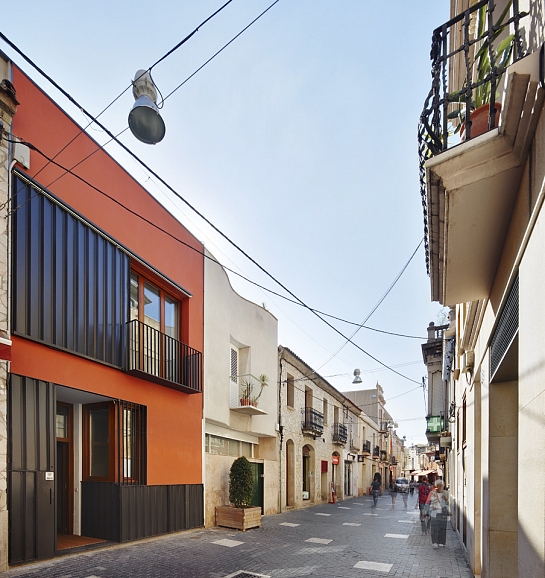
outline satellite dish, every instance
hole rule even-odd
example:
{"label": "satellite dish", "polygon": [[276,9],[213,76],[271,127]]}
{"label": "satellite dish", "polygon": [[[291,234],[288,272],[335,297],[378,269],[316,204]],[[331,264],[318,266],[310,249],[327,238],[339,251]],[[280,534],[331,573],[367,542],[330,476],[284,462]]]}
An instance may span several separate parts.
{"label": "satellite dish", "polygon": [[128,121],[129,127],[134,136],[139,140],[147,144],[155,144],[159,142],[164,138],[166,131],[165,123],[161,117],[157,105],[157,93],[156,88],[149,71],[143,70],[138,70],[133,81],[133,94],[135,102],[129,114]]}

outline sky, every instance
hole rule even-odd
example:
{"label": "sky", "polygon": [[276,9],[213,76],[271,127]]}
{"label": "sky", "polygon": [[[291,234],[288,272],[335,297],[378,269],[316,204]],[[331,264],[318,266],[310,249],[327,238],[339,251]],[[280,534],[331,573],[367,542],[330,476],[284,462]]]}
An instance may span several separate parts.
{"label": "sky", "polygon": [[[350,322],[411,337],[399,337],[361,327],[351,343],[306,308],[265,291],[230,273],[231,284],[242,296],[263,305],[278,318],[279,343],[292,350],[340,391],[383,386],[387,408],[408,444],[425,443],[425,394],[420,384],[426,374],[421,348],[429,321],[440,322],[442,308],[431,300],[423,247],[423,220],[418,178],[417,123],[432,81],[429,57],[432,30],[449,19],[449,0],[328,0],[280,0],[223,51],[186,82],[193,73],[272,4],[274,0],[234,0],[151,71],[164,100],[161,114],[167,126],[165,139],[154,147],[138,142],[127,129],[127,118],[134,100],[128,87],[137,70],[150,67],[224,4],[226,0],[124,1],[27,0],[23,16],[4,20],[1,32],[95,117],[120,95],[99,119],[118,138],[219,229],[309,307]],[[282,295],[288,294],[113,142],[104,147],[203,243],[223,265]],[[29,66],[13,49],[0,40],[0,48],[83,127],[90,120]],[[357,326],[326,318],[343,335],[350,338]],[[101,145],[110,140],[97,126],[86,130]],[[360,368],[363,385],[352,386],[354,368]],[[379,306],[373,311],[406,265],[406,269]]]}

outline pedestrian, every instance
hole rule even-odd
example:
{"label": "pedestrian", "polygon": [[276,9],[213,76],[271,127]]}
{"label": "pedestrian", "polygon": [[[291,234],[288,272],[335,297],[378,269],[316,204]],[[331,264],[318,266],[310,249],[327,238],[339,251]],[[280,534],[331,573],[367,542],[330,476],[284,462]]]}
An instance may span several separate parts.
{"label": "pedestrian", "polygon": [[412,495],[414,494],[414,490],[416,483],[413,481],[411,481],[410,484],[410,494]]}
{"label": "pedestrian", "polygon": [[398,490],[396,482],[395,481],[391,484],[390,489],[390,494],[392,501],[392,508],[395,508],[395,506],[397,495]]}
{"label": "pedestrian", "polygon": [[376,476],[372,482],[371,489],[372,487],[373,503],[374,501],[373,507],[377,506],[378,499],[381,488],[381,484],[378,480]]}
{"label": "pedestrian", "polygon": [[402,492],[402,497],[405,509],[406,507],[407,509],[408,501],[409,489],[404,489],[406,490]]}
{"label": "pedestrian", "polygon": [[444,481],[438,480],[435,484],[435,488],[432,489],[428,497],[427,502],[429,505],[429,511],[431,518],[431,539],[433,548],[444,547],[446,543],[446,535],[447,519],[449,511],[449,494],[444,488]]}
{"label": "pedestrian", "polygon": [[420,518],[422,531],[422,535],[427,535],[430,529],[430,524],[431,522],[429,512],[430,507],[427,501],[431,490],[428,480],[427,476],[424,476],[418,488],[418,500],[417,504],[420,511]]}

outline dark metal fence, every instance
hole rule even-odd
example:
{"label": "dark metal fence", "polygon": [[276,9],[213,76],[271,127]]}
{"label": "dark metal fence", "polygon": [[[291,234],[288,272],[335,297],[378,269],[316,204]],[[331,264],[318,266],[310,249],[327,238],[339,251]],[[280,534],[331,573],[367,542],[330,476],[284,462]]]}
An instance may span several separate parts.
{"label": "dark metal fence", "polygon": [[303,431],[308,431],[312,432],[316,434],[321,434],[323,431],[324,423],[323,414],[315,409],[307,407],[303,410],[303,416],[302,427]]}
{"label": "dark metal fence", "polygon": [[129,331],[128,370],[143,373],[158,380],[183,387],[187,392],[202,392],[202,354],[198,351],[183,343],[138,320],[133,320],[128,323]]}
{"label": "dark metal fence", "polygon": [[418,141],[420,188],[424,220],[426,266],[429,275],[428,214],[427,209],[425,162],[430,158],[461,142],[472,138],[472,125],[471,112],[482,105],[488,105],[488,130],[494,128],[498,123],[499,110],[496,104],[498,90],[507,66],[525,56],[520,20],[528,14],[519,10],[519,0],[510,0],[503,10],[496,9],[496,0],[481,0],[433,31],[430,56],[431,62],[432,87],[425,101],[418,128]]}
{"label": "dark metal fence", "polygon": [[371,453],[371,442],[368,440],[363,443],[362,452],[365,453]]}
{"label": "dark metal fence", "polygon": [[347,440],[347,426],[340,423],[333,423],[333,441],[344,444]]}

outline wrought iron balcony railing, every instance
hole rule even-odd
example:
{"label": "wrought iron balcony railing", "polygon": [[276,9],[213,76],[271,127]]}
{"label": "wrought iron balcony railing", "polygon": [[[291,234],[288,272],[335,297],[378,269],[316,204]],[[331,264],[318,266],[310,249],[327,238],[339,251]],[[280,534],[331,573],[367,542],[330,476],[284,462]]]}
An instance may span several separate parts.
{"label": "wrought iron balcony railing", "polygon": [[375,446],[373,449],[373,458],[378,458],[380,454],[380,451],[379,446]]}
{"label": "wrought iron balcony railing", "polygon": [[528,14],[519,10],[519,0],[509,0],[505,9],[496,9],[496,0],[481,0],[436,29],[432,34],[431,59],[432,87],[425,101],[418,128],[418,141],[420,188],[424,217],[426,264],[429,273],[428,219],[425,163],[430,158],[461,142],[470,140],[475,134],[471,112],[487,104],[488,114],[488,131],[498,125],[499,109],[496,103],[503,76],[508,66],[525,56],[523,45],[523,30],[520,26],[520,20]]}
{"label": "wrought iron balcony railing", "polygon": [[371,454],[371,442],[368,440],[364,442],[362,448],[362,453],[367,454]]}
{"label": "wrought iron balcony railing", "polygon": [[345,444],[347,440],[347,426],[340,423],[334,423],[333,426],[333,437],[332,435],[333,442],[341,444]]}
{"label": "wrought iron balcony railing", "polygon": [[382,450],[380,452],[380,460],[386,462],[388,461],[388,454],[386,451]]}
{"label": "wrought iron balcony railing", "polygon": [[324,421],[323,414],[315,409],[308,407],[301,411],[303,412],[302,429],[303,433],[308,433],[312,435],[320,435],[323,433]]}
{"label": "wrought iron balcony railing", "polygon": [[202,391],[202,353],[138,320],[128,322],[129,344],[127,366],[127,372],[137,375],[142,378],[188,393],[198,393]]}

